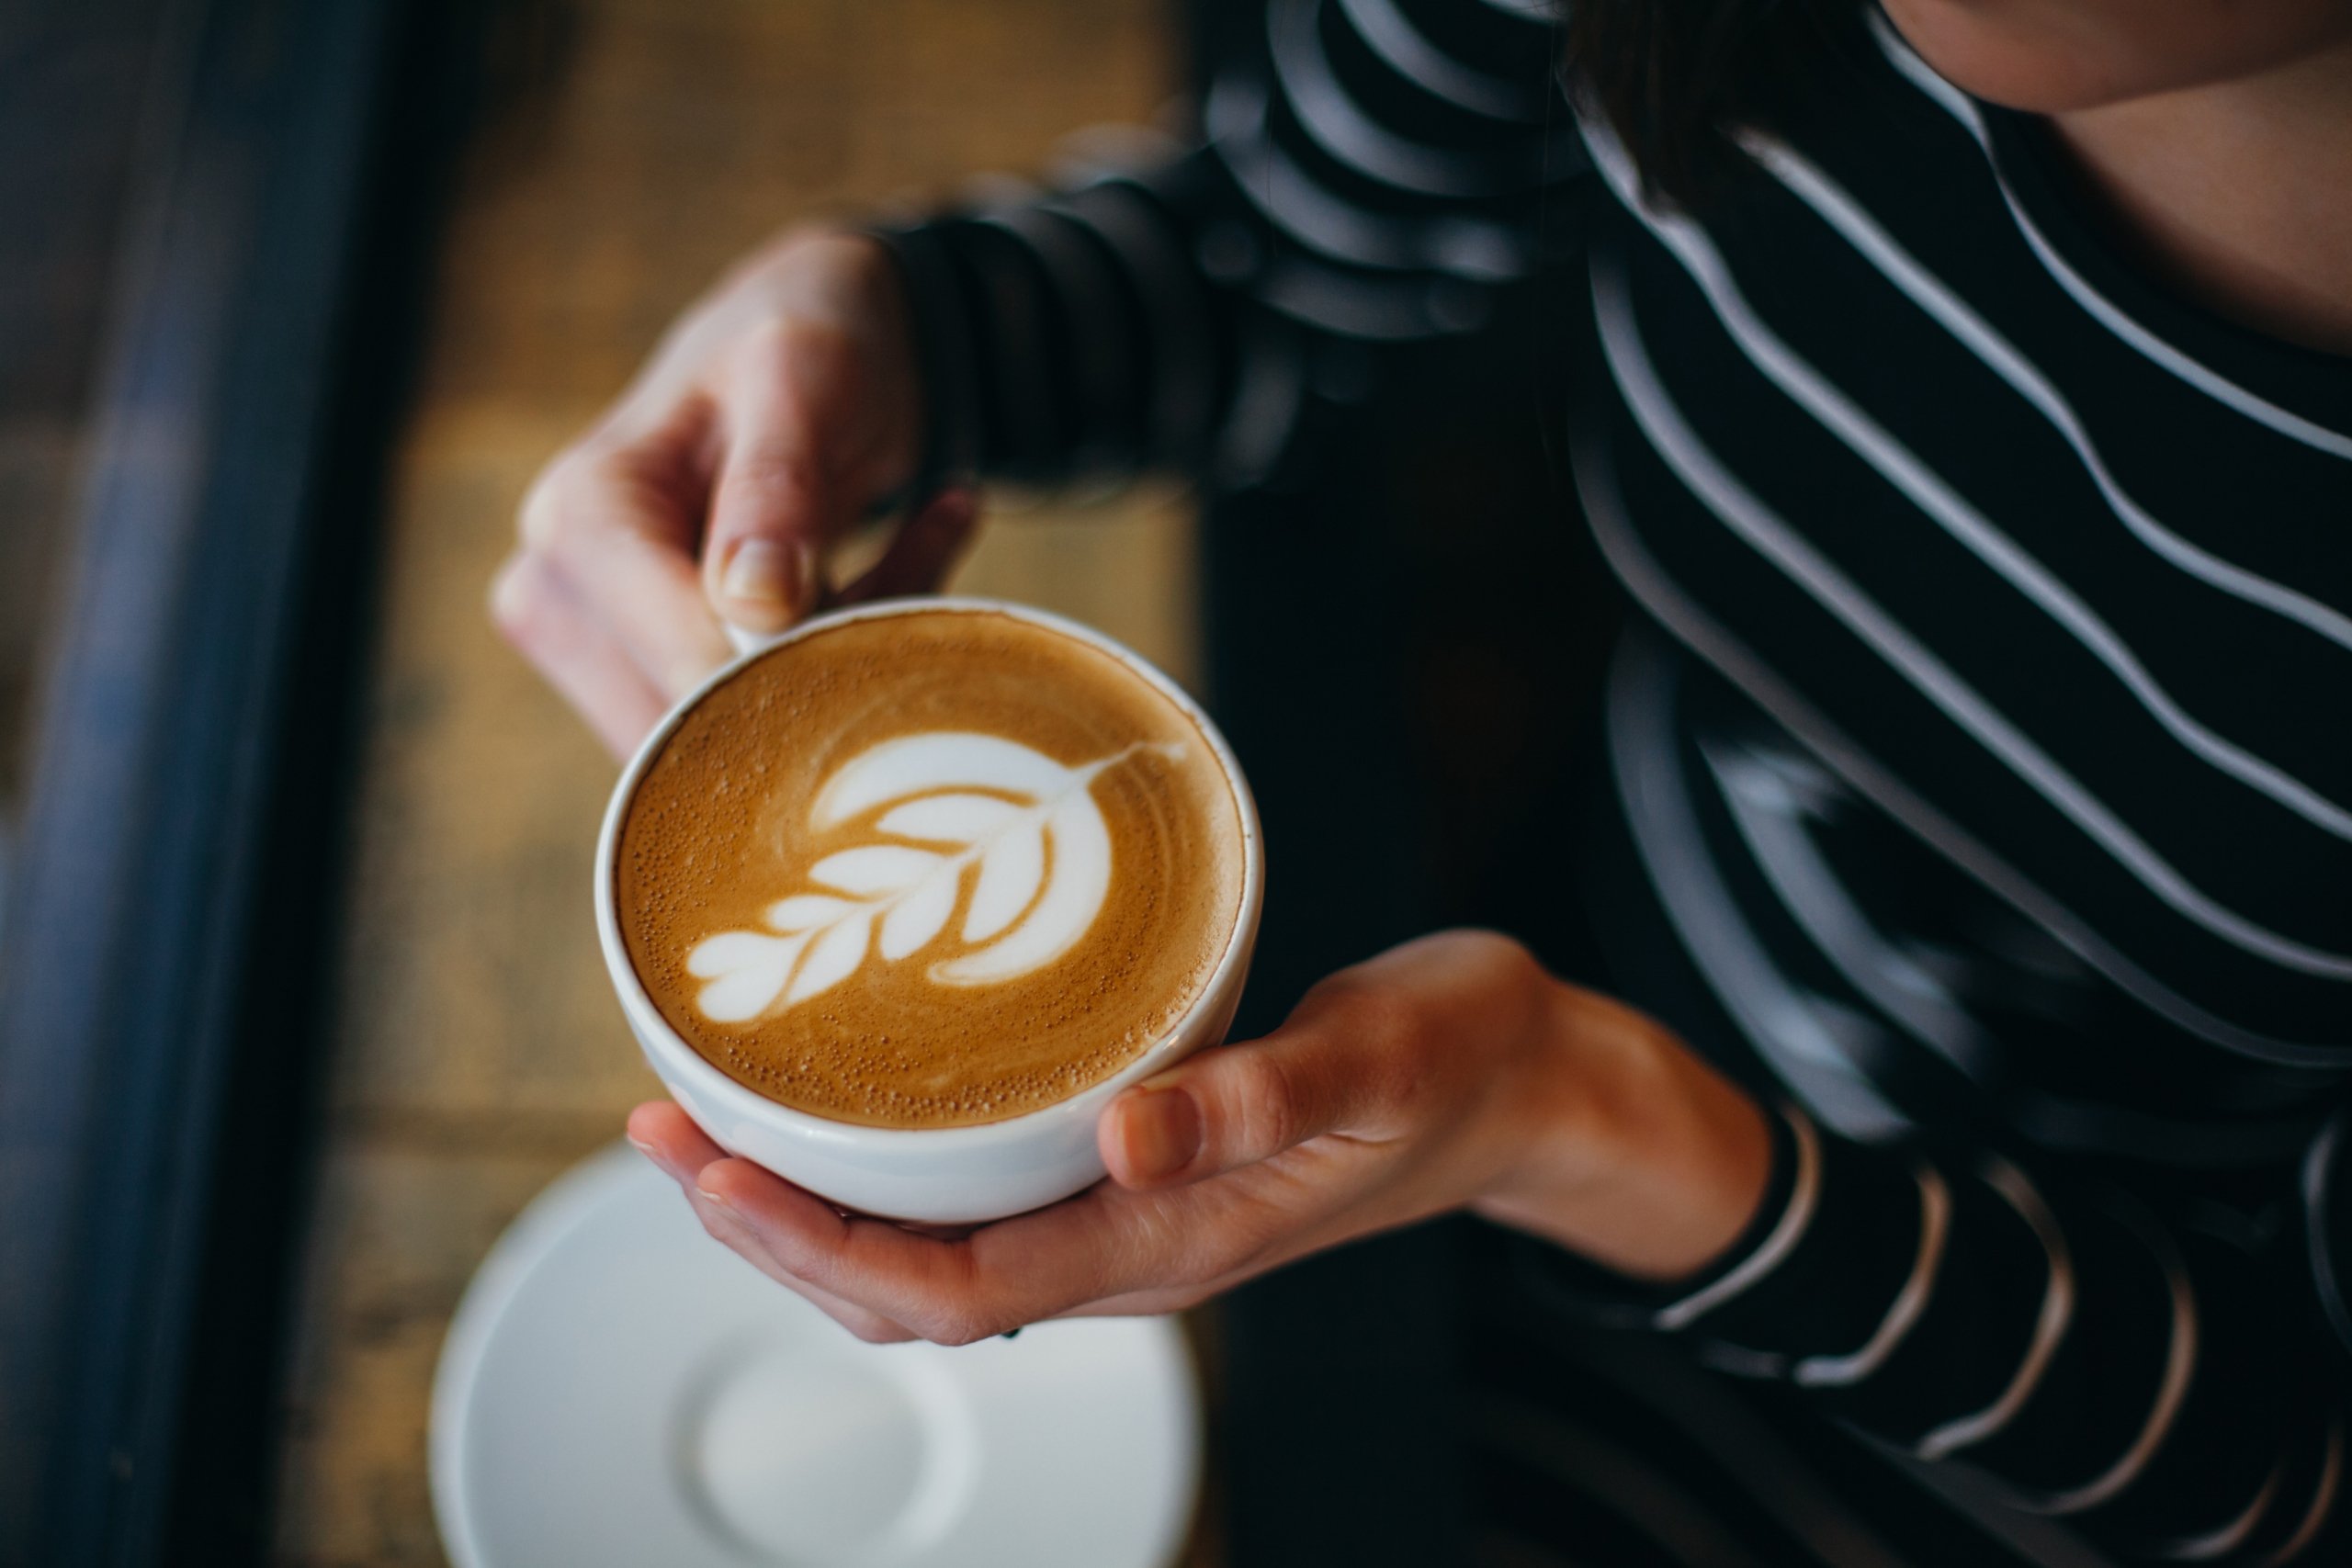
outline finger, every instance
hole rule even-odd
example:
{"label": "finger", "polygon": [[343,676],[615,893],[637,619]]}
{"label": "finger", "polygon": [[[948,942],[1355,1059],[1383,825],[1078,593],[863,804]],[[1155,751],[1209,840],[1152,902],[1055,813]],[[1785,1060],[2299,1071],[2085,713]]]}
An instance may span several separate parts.
{"label": "finger", "polygon": [[944,1344],[964,1344],[1070,1312],[1092,1301],[1155,1283],[1173,1283],[1189,1271],[1197,1231],[1134,1212],[1152,1201],[1104,1187],[1042,1211],[982,1227],[967,1237],[953,1241],[918,1235],[888,1222],[842,1214],[744,1161],[726,1161],[705,1168],[698,1181],[704,1194],[736,1211],[786,1272]]}
{"label": "finger", "polygon": [[856,1303],[846,1300],[787,1271],[737,1210],[702,1191],[697,1181],[704,1169],[731,1157],[699,1128],[682,1108],[671,1101],[651,1101],[636,1107],[628,1121],[628,1140],[678,1183],[707,1232],[774,1280],[812,1303],[861,1338],[873,1343],[904,1342],[917,1337],[902,1325]]}
{"label": "finger", "polygon": [[786,318],[745,347],[728,391],[724,454],[716,482],[702,565],[709,601],[726,620],[748,631],[767,635],[783,630],[814,604],[819,592],[818,562],[823,544],[845,530],[866,498],[849,493],[825,447],[827,421],[851,395],[853,347],[842,332],[818,324]]}
{"label": "finger", "polygon": [[[1150,1228],[1183,1237],[1183,1246],[1156,1253],[1139,1248],[1133,1255],[1138,1267],[1125,1273],[1111,1272],[1111,1291],[1051,1314],[1063,1317],[1155,1315],[1191,1307],[1294,1259],[1340,1245],[1363,1233],[1359,1220],[1348,1204],[1330,1202],[1345,1178],[1329,1166],[1283,1167],[1262,1163],[1217,1180],[1161,1191],[1137,1194],[1106,1182],[1093,1193],[1105,1210],[1148,1205]],[[1060,1210],[1046,1210],[1039,1218],[1057,1217]]]}
{"label": "finger", "polygon": [[632,1112],[628,1124],[629,1141],[679,1184],[707,1231],[775,1281],[807,1299],[862,1338],[876,1343],[900,1342],[916,1337],[906,1328],[788,1274],[733,1213],[711,1203],[698,1190],[695,1179],[704,1168],[729,1157],[674,1102],[656,1101],[640,1105]]}
{"label": "finger", "polygon": [[691,1188],[701,1169],[713,1163],[730,1157],[725,1149],[710,1139],[682,1108],[670,1100],[653,1100],[638,1105],[627,1120],[628,1139],[673,1179]]}
{"label": "finger", "polygon": [[835,603],[848,604],[875,599],[935,592],[948,578],[976,534],[978,502],[968,491],[951,490],[935,497],[898,528],[882,557],[865,572],[833,596]]}
{"label": "finger", "polygon": [[1125,1091],[1106,1108],[1098,1125],[1098,1145],[1112,1178],[1125,1188],[1145,1190],[1182,1185],[1266,1160],[1317,1136],[1347,1129],[1409,1087],[1388,1084],[1377,1043],[1326,1023],[1292,1023],[1260,1040],[1207,1051]]}
{"label": "finger", "polygon": [[[968,1313],[966,1251],[969,1243],[920,1235],[886,1221],[843,1215],[819,1199],[747,1161],[728,1159],[707,1167],[696,1179],[700,1198],[741,1223],[782,1269],[819,1290],[943,1342],[969,1342],[954,1332]],[[984,1337],[976,1327],[969,1338]]]}
{"label": "finger", "polygon": [[687,1198],[707,1233],[775,1282],[811,1303],[863,1341],[877,1344],[908,1342],[919,1337],[904,1326],[865,1307],[834,1295],[792,1275],[784,1269],[736,1213],[715,1203],[690,1187]]}
{"label": "finger", "polygon": [[[712,1163],[734,1156],[708,1137],[684,1109],[669,1100],[643,1102],[631,1112],[628,1124],[628,1140],[680,1183],[691,1186],[701,1169]],[[970,1234],[973,1225],[908,1227],[920,1232],[953,1239]],[[848,1213],[835,1204],[836,1213]]]}
{"label": "finger", "polygon": [[503,636],[522,652],[616,757],[628,757],[662,716],[668,704],[616,638],[592,617],[570,588],[543,558],[517,552],[492,579],[491,615]]}
{"label": "finger", "polygon": [[569,585],[589,615],[609,630],[667,704],[684,695],[730,656],[731,649],[704,592],[694,553],[701,525],[701,491],[683,456],[671,448],[678,432],[669,430],[652,443],[576,454],[555,464],[526,501],[522,531],[530,552],[545,557]]}

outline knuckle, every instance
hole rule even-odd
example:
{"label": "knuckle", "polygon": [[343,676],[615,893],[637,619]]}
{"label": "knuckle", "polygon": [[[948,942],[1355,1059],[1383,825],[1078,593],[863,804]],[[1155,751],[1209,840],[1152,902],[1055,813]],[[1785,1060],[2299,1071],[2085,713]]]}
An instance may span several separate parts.
{"label": "knuckle", "polygon": [[768,437],[737,455],[729,464],[726,482],[736,487],[749,486],[758,491],[804,495],[820,494],[824,487],[822,471],[811,453],[814,442],[788,438],[784,432],[772,430],[763,434]]}
{"label": "knuckle", "polygon": [[1267,1203],[1243,1203],[1227,1213],[1206,1243],[1193,1277],[1203,1284],[1256,1272],[1270,1260],[1295,1228],[1295,1219]]}
{"label": "knuckle", "polygon": [[623,448],[574,446],[552,460],[526,493],[519,514],[519,530],[526,551],[558,559],[579,552],[600,514],[609,510],[609,502],[629,491],[634,470],[630,453]]}
{"label": "knuckle", "polygon": [[1226,1108],[1244,1146],[1242,1153],[1256,1154],[1288,1148],[1301,1132],[1301,1111],[1295,1076],[1278,1050],[1254,1051],[1238,1065],[1240,1070],[1234,1075]]}
{"label": "knuckle", "polygon": [[746,384],[770,394],[770,400],[788,407],[849,387],[860,365],[857,336],[843,323],[794,310],[769,315],[744,330],[735,345],[734,372]]}
{"label": "knuckle", "polygon": [[858,1339],[867,1344],[877,1345],[905,1342],[912,1337],[896,1325],[871,1314],[856,1314],[842,1318],[843,1325]]}
{"label": "knuckle", "polygon": [[975,1313],[960,1309],[941,1314],[929,1326],[924,1337],[933,1343],[945,1347],[967,1346],[989,1337],[997,1331],[987,1319]]}
{"label": "knuckle", "polygon": [[[1117,1285],[1131,1285],[1137,1280],[1147,1280],[1167,1291],[1208,1292],[1216,1280],[1228,1269],[1236,1242],[1235,1231],[1224,1224],[1204,1224],[1184,1223],[1172,1213],[1139,1240]],[[1094,1298],[1101,1299],[1114,1293],[1109,1280]]]}
{"label": "knuckle", "polygon": [[578,461],[575,455],[565,454],[548,464],[527,491],[518,511],[518,533],[527,550],[553,552],[571,530],[577,514]]}
{"label": "knuckle", "polygon": [[1240,1230],[1226,1239],[1216,1252],[1212,1278],[1247,1278],[1262,1271],[1274,1262],[1281,1237],[1269,1226],[1254,1226]]}
{"label": "knuckle", "polygon": [[1343,1037],[1358,1040],[1385,1054],[1389,1046],[1415,1036],[1425,1006],[1419,993],[1408,987],[1382,984],[1365,977],[1354,977],[1332,995],[1334,1025]]}
{"label": "knuckle", "polygon": [[1296,1016],[1312,1021],[1315,1028],[1351,1037],[1384,1033],[1400,1021],[1400,1012],[1410,1005],[1408,991],[1357,968],[1338,972],[1315,984],[1302,998]]}
{"label": "knuckle", "polygon": [[783,310],[763,318],[747,332],[743,344],[755,365],[763,369],[789,374],[797,369],[828,365],[846,357],[854,344],[853,333],[842,323],[801,310]]}
{"label": "knuckle", "polygon": [[529,558],[519,556],[510,559],[493,578],[489,599],[489,615],[493,625],[511,644],[526,648],[535,639],[540,621],[545,591],[537,568]]}
{"label": "knuckle", "polygon": [[1483,930],[1470,930],[1459,933],[1465,952],[1498,981],[1521,989],[1535,987],[1548,979],[1548,974],[1532,951],[1521,942],[1500,932]]}

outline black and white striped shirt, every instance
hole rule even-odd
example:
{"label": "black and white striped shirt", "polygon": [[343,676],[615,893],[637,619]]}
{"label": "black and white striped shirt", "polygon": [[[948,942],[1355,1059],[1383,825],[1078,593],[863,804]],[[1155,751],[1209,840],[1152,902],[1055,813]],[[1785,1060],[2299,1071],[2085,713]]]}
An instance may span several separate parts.
{"label": "black and white striped shirt", "polygon": [[[1555,92],[1549,17],[1516,0],[1271,0],[1260,48],[1218,73],[1200,148],[1082,168],[1035,202],[956,213],[893,236],[912,286],[939,462],[1040,480],[1173,464],[1233,485],[1263,479],[1333,386],[1396,345],[1479,331],[1499,288],[1570,289],[1590,308],[1597,362],[1568,417],[1582,513],[1640,616],[1611,675],[1608,749],[1626,837],[1687,962],[1790,1100],[1776,1190],[1750,1234],[1709,1277],[1646,1312],[1724,1368],[1784,1382],[1931,1472],[1949,1460],[1996,1478],[2002,1502],[2133,1559],[2242,1563],[2346,1561],[2344,1333],[2338,1112],[2352,1053],[2352,367],[2252,334],[2149,286],[2086,223],[2035,121],[1967,98],[1871,16],[1836,80],[1743,138],[1753,174],[1693,215],[1646,200],[1625,149]],[[1553,266],[1541,218],[1566,202],[1582,216],[1569,267]]]}

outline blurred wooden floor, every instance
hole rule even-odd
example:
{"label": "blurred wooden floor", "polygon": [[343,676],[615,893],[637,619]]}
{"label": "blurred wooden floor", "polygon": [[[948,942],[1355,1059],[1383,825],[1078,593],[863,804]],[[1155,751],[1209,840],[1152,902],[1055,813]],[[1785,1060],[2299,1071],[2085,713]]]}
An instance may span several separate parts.
{"label": "blurred wooden floor", "polygon": [[[443,1562],[429,1506],[424,1441],[429,1382],[449,1313],[482,1253],[521,1206],[561,1169],[616,1136],[625,1110],[652,1091],[601,972],[590,913],[590,849],[615,765],[487,626],[482,603],[520,495],[537,467],[619,388],[667,321],[733,256],[786,221],[939,190],[978,170],[1038,168],[1060,137],[1086,124],[1150,118],[1175,78],[1166,19],[1150,0],[583,0],[555,16],[563,44],[539,85],[487,123],[469,153],[444,245],[421,394],[399,442],[342,961],[325,1161],[311,1240],[281,1494],[278,1561],[318,1568],[401,1568]],[[1081,513],[1038,509],[993,529],[958,585],[1050,605],[1101,626],[1185,677],[1193,671],[1192,512],[1181,497],[1155,491]]]}

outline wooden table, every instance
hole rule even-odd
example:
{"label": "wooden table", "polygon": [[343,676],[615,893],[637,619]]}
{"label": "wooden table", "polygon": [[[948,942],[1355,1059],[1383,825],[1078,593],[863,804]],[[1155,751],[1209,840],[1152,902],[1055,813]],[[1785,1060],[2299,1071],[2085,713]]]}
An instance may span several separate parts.
{"label": "wooden table", "polygon": [[[424,1449],[429,1382],[450,1312],[478,1262],[503,1227],[555,1174],[616,1136],[624,1111],[656,1089],[623,1027],[597,955],[590,912],[591,846],[615,764],[488,627],[482,604],[523,490],[540,463],[615,393],[670,318],[733,256],[786,221],[941,190],[975,171],[1039,167],[1059,138],[1089,123],[1148,118],[1171,89],[1170,42],[1159,6],[1146,0],[586,0],[571,10],[535,13],[548,51],[528,90],[499,107],[469,149],[444,245],[421,394],[399,442],[341,962],[324,1159],[314,1209],[282,1476],[278,1556],[284,1563],[399,1568],[443,1562],[430,1511]],[[1040,507],[993,530],[958,585],[1046,604],[1103,626],[1183,677],[1194,671],[1192,508],[1180,495],[1156,489],[1080,512]]]}

